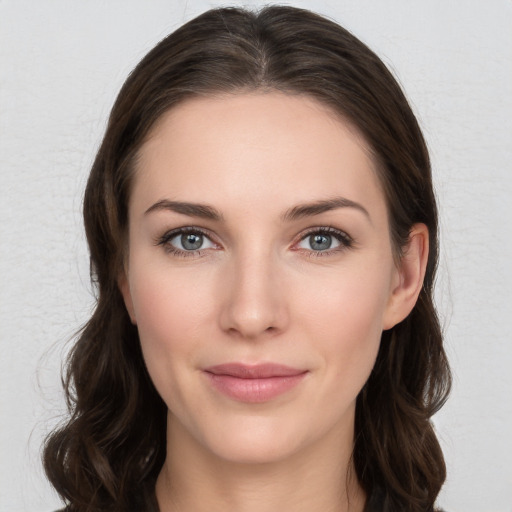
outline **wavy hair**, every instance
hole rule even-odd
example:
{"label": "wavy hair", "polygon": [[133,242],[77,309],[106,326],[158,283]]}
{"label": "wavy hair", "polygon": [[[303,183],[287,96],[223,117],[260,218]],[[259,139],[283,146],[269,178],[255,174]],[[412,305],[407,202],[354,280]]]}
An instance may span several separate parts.
{"label": "wavy hair", "polygon": [[379,58],[357,38],[332,21],[308,11],[290,7],[270,6],[256,12],[235,8],[213,9],[195,18],[161,41],[132,71],[118,95],[86,187],[83,210],[93,281],[97,291],[97,305],[91,318],[79,334],[67,362],[64,383],[70,414],[65,424],[47,437],[43,456],[46,475],[72,512],[147,510],[155,504],[153,487],[166,455],[166,407],[153,386],[143,360],[137,330],[130,322],[117,283],[127,244],[127,208],[138,151],[157,120],[176,104],[195,96],[263,90],[305,95],[322,103],[358,129],[370,147],[387,201],[392,245],[398,259],[414,223],[425,223],[429,229],[430,249],[425,280],[417,303],[408,318],[383,334],[375,368],[357,399],[353,460],[357,478],[369,497],[366,510],[371,510],[374,502],[384,503],[383,512],[430,512],[446,476],[443,456],[430,419],[445,401],[450,387],[450,374],[442,342],[442,335],[432,296],[438,255],[438,220],[427,148],[416,119],[399,85]]}

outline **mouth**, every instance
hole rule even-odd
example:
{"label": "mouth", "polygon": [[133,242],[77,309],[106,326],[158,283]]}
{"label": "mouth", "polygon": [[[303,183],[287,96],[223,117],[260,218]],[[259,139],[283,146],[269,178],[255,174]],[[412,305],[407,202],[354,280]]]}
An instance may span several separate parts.
{"label": "mouth", "polygon": [[247,365],[239,363],[227,363],[206,368],[204,372],[213,388],[229,398],[242,402],[251,403],[261,403],[269,401],[293,389],[301,382],[308,372],[307,370],[299,369],[279,364],[269,363],[254,365]]}

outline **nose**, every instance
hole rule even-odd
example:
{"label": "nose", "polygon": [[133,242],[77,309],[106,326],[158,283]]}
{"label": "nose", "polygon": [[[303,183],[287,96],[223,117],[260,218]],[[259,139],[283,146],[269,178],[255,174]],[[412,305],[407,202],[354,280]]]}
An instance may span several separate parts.
{"label": "nose", "polygon": [[254,254],[238,258],[230,264],[229,278],[223,281],[222,305],[220,313],[220,325],[224,331],[241,338],[253,340],[269,334],[276,334],[283,331],[287,326],[289,318],[286,293],[281,277],[278,263],[274,261],[271,256],[266,256]]}

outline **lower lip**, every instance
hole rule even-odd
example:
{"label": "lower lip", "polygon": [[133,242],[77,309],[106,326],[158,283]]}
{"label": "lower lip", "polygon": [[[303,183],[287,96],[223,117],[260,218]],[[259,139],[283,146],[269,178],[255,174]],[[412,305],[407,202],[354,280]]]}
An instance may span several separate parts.
{"label": "lower lip", "polygon": [[305,376],[307,372],[296,375],[286,376],[280,376],[265,378],[240,378],[227,375],[221,375],[205,372],[214,388],[230,398],[238,401],[250,403],[261,403],[269,401],[289,391],[298,385]]}

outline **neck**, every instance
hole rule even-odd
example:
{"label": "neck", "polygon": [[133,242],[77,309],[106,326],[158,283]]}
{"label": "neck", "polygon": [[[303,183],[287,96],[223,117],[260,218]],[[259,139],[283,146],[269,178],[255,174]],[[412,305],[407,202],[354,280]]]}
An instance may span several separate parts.
{"label": "neck", "polygon": [[255,464],[226,460],[207,451],[176,424],[168,427],[167,458],[157,481],[156,492],[160,512],[272,512],[290,510],[297,512],[363,512],[366,495],[358,483],[351,461],[352,440],[339,439],[339,432],[334,432],[318,443],[312,445],[300,453],[296,453],[285,459]]}

